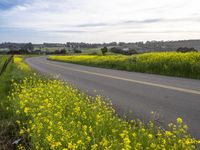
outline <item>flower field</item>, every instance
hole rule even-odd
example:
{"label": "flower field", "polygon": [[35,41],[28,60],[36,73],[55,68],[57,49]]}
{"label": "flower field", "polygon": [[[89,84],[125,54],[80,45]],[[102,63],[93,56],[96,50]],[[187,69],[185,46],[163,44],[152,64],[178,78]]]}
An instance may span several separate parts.
{"label": "flower field", "polygon": [[[13,88],[9,97],[9,101],[12,105],[12,109],[16,115],[17,120],[16,122],[20,128],[19,132],[19,136],[22,137],[24,142],[18,145],[18,149],[56,149],[60,150],[71,149],[114,149],[112,150],[121,149],[127,150],[134,149],[189,149],[187,150],[199,148],[200,141],[193,138],[187,133],[187,125],[184,124],[181,118],[177,118],[177,124],[169,124],[169,129],[165,131],[161,129],[152,122],[145,124],[138,120],[126,121],[116,115],[115,111],[110,103],[101,98],[101,96],[91,97],[79,91],[74,87],[64,82],[56,80],[42,78],[34,73],[33,75],[26,77],[19,83],[13,83]],[[29,71],[28,66],[23,63],[23,58],[15,58],[15,62],[20,70]]]}
{"label": "flower field", "polygon": [[99,56],[84,55],[74,56],[50,56],[49,59],[52,60],[61,61],[80,64],[100,67],[117,69],[131,71],[150,73],[157,74],[173,76],[200,79],[200,53],[195,52],[191,53],[187,53],[167,52],[164,52],[160,53],[150,53],[128,56],[119,55]]}

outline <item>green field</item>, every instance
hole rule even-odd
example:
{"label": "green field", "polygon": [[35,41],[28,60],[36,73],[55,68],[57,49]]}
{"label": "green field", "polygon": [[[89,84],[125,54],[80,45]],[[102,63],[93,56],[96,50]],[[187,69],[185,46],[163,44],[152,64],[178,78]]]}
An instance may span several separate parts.
{"label": "green field", "polygon": [[151,53],[141,54],[129,56],[120,55],[98,56],[85,55],[73,56],[50,56],[49,59],[51,60],[67,62],[85,65],[100,67],[118,69],[123,70],[140,72],[147,73],[151,73],[156,74],[173,76],[200,79],[200,53],[195,52],[193,53],[184,53],[168,52],[164,52],[162,53]]}

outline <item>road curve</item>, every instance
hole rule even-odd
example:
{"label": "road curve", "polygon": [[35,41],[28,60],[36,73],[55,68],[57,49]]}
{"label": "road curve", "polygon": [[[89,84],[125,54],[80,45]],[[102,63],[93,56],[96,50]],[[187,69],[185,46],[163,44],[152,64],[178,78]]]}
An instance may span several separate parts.
{"label": "road curve", "polygon": [[184,122],[189,126],[189,131],[191,135],[197,138],[200,138],[200,80],[171,77],[156,75],[139,73],[115,70],[92,67],[85,66],[67,63],[58,62],[52,61],[47,60],[46,57],[34,57],[26,59],[26,62],[34,69],[42,73],[53,75],[58,75],[60,79],[66,80],[68,82],[74,85],[85,92],[91,95],[99,94],[103,95],[107,98],[111,99],[112,103],[116,110],[120,115],[126,114],[126,116],[132,119],[137,117],[146,122],[152,118],[151,112],[153,111],[156,112],[155,119],[161,125],[165,127],[170,122],[175,122],[176,118],[179,117],[183,118]]}

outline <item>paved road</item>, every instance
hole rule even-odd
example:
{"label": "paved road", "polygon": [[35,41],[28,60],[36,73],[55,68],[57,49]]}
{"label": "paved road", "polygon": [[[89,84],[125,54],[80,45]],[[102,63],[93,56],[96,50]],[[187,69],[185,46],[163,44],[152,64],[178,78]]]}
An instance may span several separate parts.
{"label": "paved road", "polygon": [[120,115],[126,114],[129,118],[133,118],[138,117],[145,122],[152,118],[150,112],[152,111],[156,112],[155,118],[161,125],[165,127],[170,122],[174,122],[177,117],[183,117],[184,122],[188,124],[190,133],[195,137],[200,138],[200,80],[196,80],[163,76],[139,73],[107,69],[91,67],[60,62],[50,61],[46,60],[46,57],[35,57],[26,59],[26,62],[33,68],[40,72],[52,75],[59,75],[59,78],[67,81],[75,85],[80,89],[86,92],[91,95],[95,94],[94,90],[96,90],[98,94],[103,94],[106,98],[110,98],[115,108]]}

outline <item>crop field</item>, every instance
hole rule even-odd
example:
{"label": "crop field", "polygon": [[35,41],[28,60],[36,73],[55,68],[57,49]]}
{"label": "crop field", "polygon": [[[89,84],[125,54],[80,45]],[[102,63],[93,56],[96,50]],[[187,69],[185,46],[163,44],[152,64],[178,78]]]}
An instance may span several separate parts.
{"label": "crop field", "polygon": [[52,60],[60,61],[79,64],[93,66],[108,68],[118,69],[123,70],[140,72],[157,74],[181,77],[200,79],[200,53],[196,52],[190,53],[165,52],[164,52],[162,53],[151,53],[141,54],[129,56],[120,55],[98,56],[85,55],[73,56],[50,56],[49,59]]}

